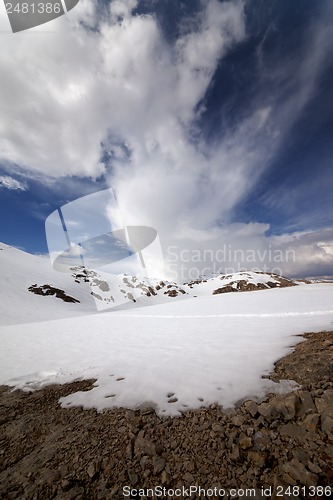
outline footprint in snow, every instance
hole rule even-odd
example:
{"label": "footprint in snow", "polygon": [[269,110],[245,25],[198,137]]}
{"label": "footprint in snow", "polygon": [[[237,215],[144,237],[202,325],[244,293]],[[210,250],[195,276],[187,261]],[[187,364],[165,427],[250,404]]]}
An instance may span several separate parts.
{"label": "footprint in snow", "polygon": [[168,398],[168,403],[174,403],[178,402],[178,398],[174,397],[173,397],[169,399]]}

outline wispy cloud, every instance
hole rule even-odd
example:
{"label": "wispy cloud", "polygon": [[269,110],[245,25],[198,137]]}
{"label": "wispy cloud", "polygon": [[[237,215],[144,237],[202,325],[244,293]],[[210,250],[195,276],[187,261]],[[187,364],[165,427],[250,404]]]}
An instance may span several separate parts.
{"label": "wispy cloud", "polygon": [[28,188],[27,184],[11,177],[6,175],[2,175],[1,177],[0,175],[0,187],[15,191],[24,191],[28,189]]}

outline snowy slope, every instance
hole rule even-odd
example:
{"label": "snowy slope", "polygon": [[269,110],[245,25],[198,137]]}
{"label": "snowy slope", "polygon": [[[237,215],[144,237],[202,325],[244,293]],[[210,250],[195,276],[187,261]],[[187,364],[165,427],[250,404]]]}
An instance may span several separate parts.
{"label": "snowy slope", "polygon": [[[90,294],[90,288],[88,284],[80,285],[75,282],[72,276],[60,273],[51,268],[49,257],[35,256],[1,243],[0,248],[0,274],[1,278],[0,297],[0,324],[7,324],[66,317],[81,314],[94,311],[94,303]],[[65,291],[67,295],[79,301],[75,303],[66,303],[55,296],[43,296],[34,294],[27,289],[31,286],[36,284],[40,286],[48,284]]]}
{"label": "snowy slope", "polygon": [[333,284],[313,284],[273,289],[260,293],[246,292],[202,296],[124,311],[114,311],[77,318],[0,327],[2,347],[0,354],[0,382],[27,389],[33,389],[49,383],[61,383],[83,378],[97,378],[94,390],[69,395],[61,400],[64,406],[80,405],[102,409],[117,406],[135,408],[141,405],[153,405],[161,415],[176,415],[183,410],[217,402],[226,408],[247,397],[260,397],[268,392],[289,390],[293,383],[276,384],[262,377],[271,371],[275,361],[289,352],[289,347],[299,341],[294,335],[309,331],[316,331],[333,328]]}
{"label": "snowy slope", "polygon": [[131,276],[103,274],[99,272],[78,267],[73,267],[71,273],[62,273],[52,269],[49,257],[32,255],[0,242],[0,325],[38,321],[89,314],[112,307],[120,306],[125,308],[147,304],[153,299],[158,303],[169,299],[169,295],[164,293],[168,288],[166,282],[161,286],[157,280],[153,285],[147,280]]}
{"label": "snowy slope", "polygon": [[123,275],[112,275],[74,266],[70,274],[53,271],[48,256],[35,256],[4,244],[0,244],[0,262],[1,276],[0,299],[0,324],[22,323],[89,314],[114,308],[126,309],[199,296],[230,292],[261,289],[294,285],[292,281],[274,275],[252,272],[246,272],[199,279],[183,285],[172,282],[157,280],[152,281],[145,278]]}

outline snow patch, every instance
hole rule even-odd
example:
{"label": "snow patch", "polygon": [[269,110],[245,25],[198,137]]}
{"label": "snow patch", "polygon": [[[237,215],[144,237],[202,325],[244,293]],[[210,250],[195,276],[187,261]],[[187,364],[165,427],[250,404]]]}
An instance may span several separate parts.
{"label": "snow patch", "polygon": [[295,383],[285,381],[277,385],[266,377],[273,369],[276,361],[290,352],[292,346],[302,339],[294,337],[306,331],[331,330],[333,325],[333,284],[314,284],[309,285],[268,290],[262,293],[250,292],[205,296],[150,306],[124,312],[113,312],[47,322],[5,326],[0,329],[2,344],[0,355],[0,383],[31,390],[46,384],[70,382],[79,378],[97,379],[93,390],[72,394],[61,400],[63,407],[80,406],[99,409],[119,407],[137,408],[153,404],[160,415],[179,415],[183,410],[217,403],[228,409],[248,397],[262,398],[267,392],[288,391],[295,387]]}

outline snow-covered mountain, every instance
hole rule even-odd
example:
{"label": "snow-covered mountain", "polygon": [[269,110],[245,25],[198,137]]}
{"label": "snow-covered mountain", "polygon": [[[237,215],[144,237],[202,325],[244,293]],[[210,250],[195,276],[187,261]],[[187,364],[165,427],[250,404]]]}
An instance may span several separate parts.
{"label": "snow-covered mountain", "polygon": [[91,286],[91,293],[95,299],[97,307],[106,308],[126,303],[130,303],[142,306],[148,304],[164,301],[170,298],[175,299],[186,298],[231,292],[249,291],[290,286],[296,285],[292,280],[273,274],[262,273],[253,271],[235,273],[228,275],[221,275],[209,278],[205,276],[187,283],[179,284],[175,282],[164,280],[154,280],[137,276],[104,274],[82,268],[73,268],[73,276],[76,282],[89,282]]}
{"label": "snow-covered mountain", "polygon": [[204,277],[182,284],[164,280],[156,280],[123,274],[112,275],[74,266],[69,274],[61,273],[53,269],[47,256],[32,255],[4,244],[0,244],[1,285],[0,290],[1,309],[0,324],[6,324],[46,320],[92,313],[113,308],[131,308],[200,296],[294,286],[295,282],[277,275],[252,271],[210,277]]}

